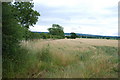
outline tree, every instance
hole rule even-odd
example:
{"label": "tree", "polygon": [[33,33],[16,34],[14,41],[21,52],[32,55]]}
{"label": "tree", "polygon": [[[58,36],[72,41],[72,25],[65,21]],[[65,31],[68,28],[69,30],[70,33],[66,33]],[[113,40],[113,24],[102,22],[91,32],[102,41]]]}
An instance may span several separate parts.
{"label": "tree", "polygon": [[[3,78],[7,78],[12,77],[12,78],[16,77],[13,75],[17,75],[18,73],[19,72],[23,70],[23,69],[26,65],[28,57],[27,52],[28,54],[28,51],[22,48],[19,43],[20,43],[21,39],[22,41],[25,34],[26,34],[25,31],[28,31],[29,26],[35,24],[37,20],[37,16],[35,15],[30,16],[31,14],[26,14],[23,15],[22,13],[20,14],[19,12],[23,12],[22,11],[21,9],[20,11],[18,10],[24,7],[23,11],[27,11],[23,13],[28,13],[30,9],[32,11],[34,10],[27,8],[26,8],[28,4],[24,3],[26,4],[26,6],[25,8],[21,3],[21,7],[16,7],[15,9],[15,4],[13,7],[13,4],[9,2],[10,3],[4,2],[2,4],[2,57],[3,67],[4,67],[2,71],[2,76]],[[37,14],[33,12],[32,14],[35,14]]]}
{"label": "tree", "polygon": [[[23,26],[22,28],[20,24],[18,24],[17,20],[16,20],[14,15],[15,13],[13,11],[12,4],[10,3],[3,2],[2,5],[2,54],[3,68],[4,66],[3,71],[3,77],[9,77],[7,76],[12,77],[8,74],[12,74],[12,70],[14,73],[15,69],[16,68],[12,68],[17,66],[14,66],[19,64],[15,62],[19,61],[17,60],[20,59],[22,58],[24,60],[22,55],[22,57],[19,55],[23,54],[19,52],[22,50],[20,50],[19,41],[23,39]],[[14,65],[11,64],[16,64]],[[11,67],[12,66],[14,67]]]}
{"label": "tree", "polygon": [[72,32],[70,33],[71,35],[72,40],[73,39],[77,38],[77,37],[76,33]]}
{"label": "tree", "polygon": [[36,23],[38,20],[38,16],[40,16],[40,14],[36,11],[32,9],[34,6],[35,5],[31,2],[15,2],[13,6],[14,10],[13,10],[15,14],[14,13],[15,19],[19,22],[17,23],[21,24],[22,28],[23,26],[25,30],[24,29],[25,33],[25,37],[24,35],[25,40],[28,40],[30,36],[29,35],[31,34],[29,33],[31,32],[27,31],[29,27],[29,26],[33,26],[35,23],[36,25]]}
{"label": "tree", "polygon": [[14,46],[19,43],[20,40],[22,40],[23,34],[22,30],[23,32],[23,28],[19,25],[21,24],[18,24],[17,20],[15,19],[15,15],[14,17],[12,10],[14,9],[11,7],[11,3],[2,3],[2,14],[3,12],[2,17],[2,27],[3,41],[3,51],[9,51],[7,50],[11,48],[7,46],[9,45],[10,46]]}
{"label": "tree", "polygon": [[40,16],[40,14],[36,11],[32,9],[34,6],[35,5],[31,2],[32,3],[28,2],[15,2],[13,6],[14,9],[16,13],[15,15],[18,22],[23,26],[27,28],[29,28],[29,26],[33,26],[35,23],[36,25],[36,23],[38,20],[38,16]]}
{"label": "tree", "polygon": [[52,27],[53,28],[48,28],[49,33],[52,35],[61,36],[59,37],[64,38],[64,34],[63,27],[57,24],[53,24]]}

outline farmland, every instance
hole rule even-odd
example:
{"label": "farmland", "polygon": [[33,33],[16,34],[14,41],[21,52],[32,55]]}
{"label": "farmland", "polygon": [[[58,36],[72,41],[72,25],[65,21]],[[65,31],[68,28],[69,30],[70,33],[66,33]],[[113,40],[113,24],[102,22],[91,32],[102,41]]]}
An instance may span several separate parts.
{"label": "farmland", "polygon": [[30,61],[30,65],[28,70],[27,70],[25,75],[17,75],[17,77],[26,77],[26,76],[30,78],[117,78],[118,76],[118,67],[117,69],[118,63],[118,41],[116,40],[97,39],[60,39],[56,40],[46,39],[39,39],[31,41],[23,42],[20,44],[27,49],[29,51],[29,55],[32,55],[29,60]]}
{"label": "farmland", "polygon": [[[108,4],[106,7],[102,5],[101,7],[96,7],[96,5],[91,5],[87,6],[86,2],[78,1],[73,1],[71,0],[72,4],[66,5],[68,2],[60,0],[60,3],[56,0],[53,1],[52,5],[50,5],[45,1],[39,2],[42,0],[38,1],[30,1],[26,2],[24,1],[20,2],[16,1],[5,3],[3,1],[1,10],[2,14],[2,55],[0,55],[1,65],[2,69],[0,69],[0,75],[3,78],[60,78],[118,78],[118,72],[120,72],[118,66],[120,59],[118,59],[118,41],[120,37],[118,36],[117,27],[115,28],[117,22],[109,21],[104,16],[111,14],[108,8],[112,8]],[[105,13],[98,12],[103,9],[109,13]],[[86,5],[80,7],[81,4]],[[96,13],[97,11],[97,15],[91,15]],[[85,7],[85,10],[82,8]],[[81,15],[85,13],[85,15]],[[62,3],[67,2],[64,4]],[[90,11],[87,10],[90,9]],[[112,17],[107,17],[110,18]]]}

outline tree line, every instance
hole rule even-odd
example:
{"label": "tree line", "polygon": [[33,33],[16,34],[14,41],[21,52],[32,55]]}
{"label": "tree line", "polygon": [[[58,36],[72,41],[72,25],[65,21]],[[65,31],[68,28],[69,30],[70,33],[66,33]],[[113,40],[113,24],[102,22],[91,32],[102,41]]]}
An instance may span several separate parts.
{"label": "tree line", "polygon": [[64,39],[65,37],[69,39],[69,38],[74,39],[78,37],[74,32],[70,33],[70,36],[65,36],[63,27],[58,24],[52,24],[52,27],[50,28],[48,28],[48,30],[50,32],[46,33],[39,33],[35,32],[27,31],[27,40],[40,39]]}
{"label": "tree line", "polygon": [[63,27],[57,24],[53,24],[51,28],[48,28],[49,33],[39,33],[35,32],[27,31],[28,35],[27,40],[40,39],[64,39],[65,38],[64,34]]}

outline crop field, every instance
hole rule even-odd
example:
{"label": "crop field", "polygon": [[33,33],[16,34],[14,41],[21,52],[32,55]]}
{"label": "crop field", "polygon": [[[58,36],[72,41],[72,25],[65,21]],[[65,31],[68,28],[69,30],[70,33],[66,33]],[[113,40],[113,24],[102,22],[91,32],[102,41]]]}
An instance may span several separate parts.
{"label": "crop field", "polygon": [[27,75],[27,78],[118,78],[118,62],[119,64],[118,57],[118,41],[116,40],[98,39],[60,39],[56,40],[46,39],[40,39],[31,41],[23,42],[22,41],[21,45],[26,48],[29,52],[30,57],[29,60],[30,65],[25,75],[17,75],[17,77],[26,77]]}

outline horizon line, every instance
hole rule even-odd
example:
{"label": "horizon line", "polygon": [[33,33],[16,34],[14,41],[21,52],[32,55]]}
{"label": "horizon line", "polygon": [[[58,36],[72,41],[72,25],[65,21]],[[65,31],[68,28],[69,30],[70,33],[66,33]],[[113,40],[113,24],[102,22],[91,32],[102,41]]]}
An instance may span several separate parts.
{"label": "horizon line", "polygon": [[[86,34],[86,35],[96,35],[96,36],[110,36],[110,35],[97,35],[97,34]],[[44,32],[44,31],[31,31],[31,32]],[[85,33],[76,33],[76,34],[85,34]],[[117,37],[119,37],[119,35],[112,35]],[[64,33],[71,33],[71,32],[64,32]],[[74,32],[75,33],[75,32]]]}

